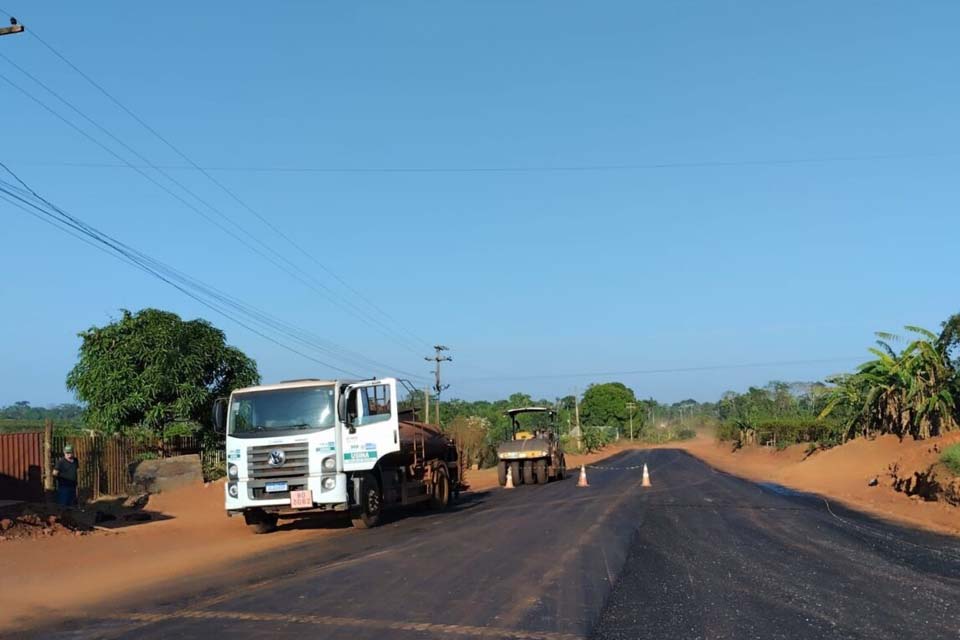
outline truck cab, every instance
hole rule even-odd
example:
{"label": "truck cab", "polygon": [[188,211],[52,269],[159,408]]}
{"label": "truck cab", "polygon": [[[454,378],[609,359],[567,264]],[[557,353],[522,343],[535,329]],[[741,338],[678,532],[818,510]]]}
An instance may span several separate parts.
{"label": "truck cab", "polygon": [[[382,508],[391,504],[410,504],[419,496],[428,499],[438,490],[439,474],[445,474],[447,502],[451,489],[451,479],[457,479],[455,451],[441,460],[426,458],[427,430],[420,426],[419,448],[415,422],[401,419],[395,378],[356,381],[307,379],[239,389],[215,403],[213,420],[218,429],[225,432],[227,473],[224,504],[228,515],[242,515],[254,531],[262,534],[275,528],[280,517],[327,511],[348,512],[357,527],[377,525]],[[401,430],[414,433],[402,439]]]}

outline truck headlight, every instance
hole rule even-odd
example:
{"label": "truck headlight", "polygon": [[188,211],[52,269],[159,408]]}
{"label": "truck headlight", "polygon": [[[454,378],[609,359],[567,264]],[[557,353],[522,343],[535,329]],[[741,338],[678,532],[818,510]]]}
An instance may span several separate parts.
{"label": "truck headlight", "polygon": [[238,485],[235,483],[229,483],[228,486],[228,494],[233,498],[237,498],[239,494]]}
{"label": "truck headlight", "polygon": [[330,490],[334,489],[336,485],[336,481],[334,477],[327,477],[322,480],[322,486],[323,490]]}
{"label": "truck headlight", "polygon": [[236,464],[230,463],[227,468],[227,473],[229,478],[235,480],[238,478],[238,468]]}
{"label": "truck headlight", "polygon": [[321,466],[324,471],[334,471],[336,468],[336,462],[335,457],[331,456],[323,459]]}

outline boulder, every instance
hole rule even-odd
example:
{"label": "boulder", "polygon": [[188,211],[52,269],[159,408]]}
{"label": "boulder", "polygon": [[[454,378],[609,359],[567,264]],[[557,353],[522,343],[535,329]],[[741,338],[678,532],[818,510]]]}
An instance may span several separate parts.
{"label": "boulder", "polygon": [[141,461],[134,466],[132,475],[133,479],[134,490],[141,493],[159,493],[188,485],[203,484],[202,464],[199,455],[193,454],[158,459]]}

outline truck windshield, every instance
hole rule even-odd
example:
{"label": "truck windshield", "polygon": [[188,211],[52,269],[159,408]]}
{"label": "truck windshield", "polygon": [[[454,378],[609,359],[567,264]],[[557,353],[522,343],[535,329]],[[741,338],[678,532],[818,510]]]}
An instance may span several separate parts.
{"label": "truck windshield", "polygon": [[300,431],[333,427],[335,418],[334,387],[326,386],[268,390],[235,394],[231,404],[228,423],[228,433],[237,436],[271,435],[278,435],[282,432]]}

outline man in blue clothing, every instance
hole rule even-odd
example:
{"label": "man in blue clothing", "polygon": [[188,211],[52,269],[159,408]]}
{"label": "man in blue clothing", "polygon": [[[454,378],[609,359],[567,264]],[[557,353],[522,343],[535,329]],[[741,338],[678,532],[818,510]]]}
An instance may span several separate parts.
{"label": "man in blue clothing", "polygon": [[53,475],[57,478],[57,502],[62,506],[67,507],[76,506],[77,502],[78,461],[74,453],[72,445],[66,444],[63,450],[63,457],[58,460],[53,471]]}

